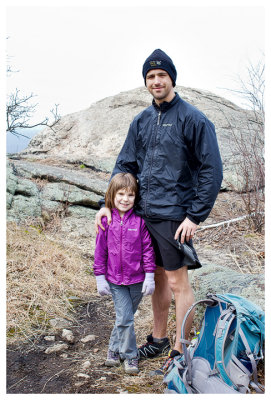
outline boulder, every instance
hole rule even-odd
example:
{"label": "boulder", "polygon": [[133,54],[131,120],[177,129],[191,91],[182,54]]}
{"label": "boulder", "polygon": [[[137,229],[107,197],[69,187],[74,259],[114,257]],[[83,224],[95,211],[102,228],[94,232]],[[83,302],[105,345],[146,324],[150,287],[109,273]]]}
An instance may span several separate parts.
{"label": "boulder", "polygon": [[[56,217],[55,221],[58,241],[70,243],[75,243],[88,257],[93,255],[95,240],[94,218],[99,207],[98,201],[105,195],[109,177],[132,120],[136,115],[151,104],[151,97],[146,88],[139,88],[106,98],[91,105],[88,109],[64,116],[60,120],[53,129],[47,128],[42,131],[31,140],[26,150],[9,158],[7,166],[7,220],[21,221],[28,217],[38,217],[49,222],[54,212]],[[227,100],[207,91],[177,86],[176,90],[184,100],[190,103],[206,114],[215,125],[224,166],[224,178],[222,189],[237,187],[241,182],[234,172],[237,156],[232,150],[230,140],[233,133],[248,135],[259,129],[259,122],[252,112],[244,110]],[[218,275],[217,279],[205,278],[206,268],[194,272],[191,276],[197,289],[197,282],[202,282],[202,291],[198,293],[204,296],[209,289],[230,291],[236,288],[246,295],[253,296],[249,289],[253,283],[262,285],[262,277],[257,281],[256,275],[243,276],[233,271],[230,276],[237,282],[231,286],[232,281],[220,267],[209,266],[209,277]],[[259,290],[255,295],[256,301],[261,301],[260,286],[257,286]],[[217,281],[222,285],[212,288],[212,284]]]}
{"label": "boulder", "polygon": [[66,167],[60,167],[49,165],[44,164],[36,162],[28,162],[20,160],[14,160],[8,164],[11,166],[9,168],[15,172],[17,176],[23,177],[31,179],[39,179],[50,182],[63,182],[91,192],[93,192],[99,195],[103,195],[105,191],[107,186],[106,182],[96,178],[93,178],[89,173],[85,172],[74,171]]}
{"label": "boulder", "polygon": [[[68,230],[74,234],[78,228],[83,232],[89,232],[87,220],[92,221],[96,211],[99,207],[98,200],[103,197],[107,187],[108,178],[127,133],[130,123],[135,115],[151,104],[151,97],[146,88],[138,88],[109,97],[95,103],[85,110],[64,116],[52,129],[46,128],[31,140],[27,149],[9,161],[7,168],[7,198],[8,220],[13,219],[19,221],[28,217],[45,216],[47,212],[64,212],[69,218],[63,225],[64,231]],[[222,189],[237,187],[240,183],[240,179],[233,173],[234,157],[229,140],[232,131],[245,133],[257,128],[257,123],[251,112],[244,110],[225,99],[206,91],[178,86],[176,90],[182,98],[203,111],[215,124],[224,166],[224,180],[222,184]],[[82,164],[83,170],[74,170],[74,164]],[[97,176],[98,171],[108,173],[101,178]],[[68,206],[69,212],[65,213]]]}
{"label": "boulder", "polygon": [[12,198],[11,204],[8,210],[7,215],[7,220],[14,220],[18,222],[26,219],[29,217],[40,217],[42,211],[39,197],[30,197],[18,194],[15,197],[15,194]]}
{"label": "boulder", "polygon": [[8,162],[7,161],[6,170],[6,205],[7,209],[10,209],[12,205],[13,196],[15,193],[18,182],[18,179],[16,175],[14,170],[13,165]]}
{"label": "boulder", "polygon": [[242,297],[246,298],[259,306],[264,310],[265,308],[265,281],[264,274],[243,274],[231,269],[210,263],[207,265],[203,264],[202,268],[194,270],[190,272],[190,281],[195,293],[196,300],[200,300],[205,298],[207,293],[217,293],[221,294],[230,293],[242,296]]}
{"label": "boulder", "polygon": [[[45,210],[52,211],[59,211],[62,207],[75,206],[71,213],[76,218],[89,218],[89,214],[93,215],[94,211],[99,208],[98,201],[104,196],[108,182],[95,178],[86,173],[82,173],[66,168],[56,167],[32,162],[14,161],[10,160],[7,166],[7,199],[8,219],[22,220],[29,216],[42,216]],[[42,180],[41,188],[38,186]]]}
{"label": "boulder", "polygon": [[[97,170],[111,172],[118,154],[122,146],[133,118],[144,109],[150,105],[152,98],[147,89],[142,87],[105,98],[95,103],[85,110],[64,116],[54,127],[54,130],[46,128],[31,140],[27,149],[20,153],[21,157],[46,159],[53,156],[71,163],[81,163]],[[259,123],[252,112],[242,109],[228,100],[207,91],[191,88],[176,86],[176,90],[184,100],[195,106],[204,113],[215,125],[224,167],[224,178],[222,186],[225,190],[236,186],[236,176],[235,165],[237,161],[238,155],[233,149],[231,142],[231,135],[241,133],[244,137],[259,129]]]}
{"label": "boulder", "polygon": [[79,188],[73,185],[67,184],[63,182],[59,183],[56,182],[52,183],[48,183],[44,188],[41,193],[42,200],[46,200],[55,201],[67,204],[82,205],[95,208],[98,208],[98,202],[101,198],[101,194],[99,195],[95,193],[85,190]]}
{"label": "boulder", "polygon": [[58,343],[60,344],[56,344],[46,349],[45,352],[47,354],[58,353],[68,349],[69,346],[67,344],[63,343]]}
{"label": "boulder", "polygon": [[62,338],[69,343],[73,344],[74,343],[75,339],[74,335],[72,331],[67,329],[63,329],[62,334]]}
{"label": "boulder", "polygon": [[96,338],[96,336],[94,335],[88,335],[84,337],[81,339],[82,344],[83,343],[87,343],[95,340]]}

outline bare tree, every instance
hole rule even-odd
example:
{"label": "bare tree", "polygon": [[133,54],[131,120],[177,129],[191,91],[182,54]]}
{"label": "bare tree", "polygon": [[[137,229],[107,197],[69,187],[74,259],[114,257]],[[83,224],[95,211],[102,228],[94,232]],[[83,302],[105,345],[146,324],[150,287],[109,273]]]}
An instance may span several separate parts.
{"label": "bare tree", "polygon": [[[40,126],[46,126],[52,128],[60,120],[60,116],[58,113],[58,108],[59,104],[55,104],[55,106],[50,111],[53,117],[53,121],[49,123],[49,118],[47,117],[40,121],[36,123],[30,123],[36,111],[37,104],[31,104],[31,102],[36,96],[32,93],[29,95],[21,95],[20,90],[16,88],[14,93],[8,94],[6,105],[6,131],[16,136],[21,136],[31,139],[20,131],[23,129],[29,129],[34,128]],[[7,62],[7,76],[9,77],[11,74],[19,72],[12,70],[11,66]]]}
{"label": "bare tree", "polygon": [[40,126],[46,126],[52,128],[59,121],[60,117],[58,113],[58,104],[55,104],[54,108],[49,111],[53,114],[54,119],[52,123],[49,123],[49,118],[47,117],[41,121],[34,124],[30,122],[36,110],[37,104],[31,104],[30,101],[36,96],[32,93],[29,95],[20,95],[20,91],[16,87],[15,93],[10,94],[6,105],[6,131],[18,136],[28,137],[20,132],[21,129],[29,129],[34,128]]}
{"label": "bare tree", "polygon": [[263,58],[254,66],[250,61],[247,70],[247,78],[245,81],[238,76],[239,90],[230,90],[238,94],[247,101],[247,105],[249,109],[255,111],[256,115],[260,115],[262,120],[264,121],[265,111],[265,96],[264,98],[265,90],[265,66]]}
{"label": "bare tree", "polygon": [[238,180],[241,184],[240,194],[245,206],[247,213],[251,216],[248,220],[251,228],[259,232],[262,230],[264,223],[265,182],[265,167],[264,144],[264,132],[265,110],[264,102],[265,80],[264,75],[265,65],[261,59],[255,67],[250,63],[247,69],[248,75],[247,81],[239,79],[240,85],[240,90],[233,90],[245,99],[252,114],[248,117],[247,128],[238,133],[235,128],[231,123],[230,145],[235,159],[235,170]]}

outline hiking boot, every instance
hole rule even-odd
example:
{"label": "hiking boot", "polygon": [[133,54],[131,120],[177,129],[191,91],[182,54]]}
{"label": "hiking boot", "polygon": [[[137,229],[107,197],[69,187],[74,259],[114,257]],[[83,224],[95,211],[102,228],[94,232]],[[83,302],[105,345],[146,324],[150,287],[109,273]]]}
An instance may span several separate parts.
{"label": "hiking boot", "polygon": [[164,375],[168,369],[172,362],[174,357],[181,355],[181,354],[178,350],[174,350],[174,349],[169,351],[168,356],[166,360],[160,368],[156,370],[150,372],[148,376]]}
{"label": "hiking boot", "polygon": [[120,364],[120,358],[119,353],[108,350],[107,354],[107,358],[105,362],[105,365],[108,366],[119,366]]}
{"label": "hiking boot", "polygon": [[126,373],[131,374],[138,374],[139,372],[138,363],[138,359],[136,358],[132,358],[134,359],[125,359],[124,362],[124,369]]}
{"label": "hiking boot", "polygon": [[159,356],[166,355],[170,349],[170,343],[168,338],[161,339],[158,343],[153,341],[153,337],[151,334],[147,336],[147,343],[143,345],[138,348],[138,354],[140,359],[153,358]]}

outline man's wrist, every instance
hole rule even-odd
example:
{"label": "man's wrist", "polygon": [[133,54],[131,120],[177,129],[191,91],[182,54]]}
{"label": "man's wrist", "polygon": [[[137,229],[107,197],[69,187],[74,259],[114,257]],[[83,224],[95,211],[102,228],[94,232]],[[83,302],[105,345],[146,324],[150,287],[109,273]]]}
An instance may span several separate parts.
{"label": "man's wrist", "polygon": [[198,225],[200,224],[200,220],[196,218],[189,215],[185,216],[192,222]]}

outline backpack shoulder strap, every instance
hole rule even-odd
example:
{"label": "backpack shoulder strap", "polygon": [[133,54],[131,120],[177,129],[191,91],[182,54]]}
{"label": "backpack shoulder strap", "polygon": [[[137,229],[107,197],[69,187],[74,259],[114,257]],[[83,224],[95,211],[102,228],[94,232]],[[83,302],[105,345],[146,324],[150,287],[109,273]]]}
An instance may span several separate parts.
{"label": "backpack shoulder strap", "polygon": [[221,314],[218,320],[217,324],[217,328],[215,338],[215,359],[216,367],[221,375],[224,381],[231,386],[235,386],[231,379],[226,370],[224,359],[225,342],[229,332],[231,326],[236,317],[236,316],[233,312],[233,308],[229,307]]}
{"label": "backpack shoulder strap", "polygon": [[217,302],[217,300],[215,300],[210,297],[202,300],[200,300],[191,305],[189,309],[187,311],[183,320],[182,326],[181,329],[181,336],[180,341],[183,345],[182,348],[183,346],[184,359],[187,366],[187,373],[186,380],[188,384],[192,384],[192,379],[191,360],[191,356],[186,346],[191,344],[191,342],[185,339],[185,335],[187,318],[195,307],[200,304],[203,304],[207,306],[214,306]]}

